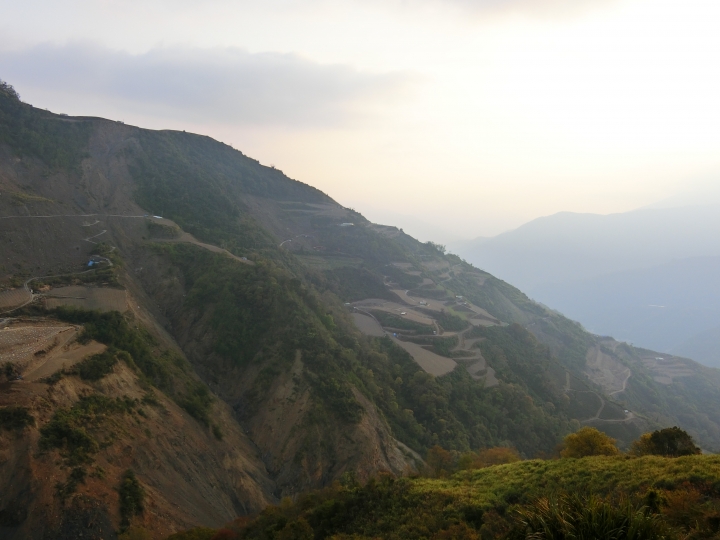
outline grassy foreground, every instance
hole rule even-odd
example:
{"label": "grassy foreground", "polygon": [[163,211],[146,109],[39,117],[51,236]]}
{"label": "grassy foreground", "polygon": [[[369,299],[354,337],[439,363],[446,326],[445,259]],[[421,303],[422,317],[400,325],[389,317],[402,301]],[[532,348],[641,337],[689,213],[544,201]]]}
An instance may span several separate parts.
{"label": "grassy foreground", "polygon": [[541,505],[544,498],[550,498],[549,506],[553,508],[554,498],[562,494],[577,495],[591,510],[605,506],[605,511],[593,515],[594,520],[624,518],[623,509],[610,516],[615,508],[630,508],[630,514],[649,523],[651,531],[642,534],[592,535],[541,535],[537,538],[720,538],[720,455],[671,458],[652,456],[633,458],[625,456],[551,460],[531,460],[458,473],[446,479],[378,477],[361,486],[349,478],[326,489],[308,494],[293,502],[287,500],[251,518],[243,518],[218,531],[196,530],[171,536],[171,540],[196,539],[358,539],[373,538],[404,539],[413,538],[460,539],[526,538],[525,532],[519,518]]}

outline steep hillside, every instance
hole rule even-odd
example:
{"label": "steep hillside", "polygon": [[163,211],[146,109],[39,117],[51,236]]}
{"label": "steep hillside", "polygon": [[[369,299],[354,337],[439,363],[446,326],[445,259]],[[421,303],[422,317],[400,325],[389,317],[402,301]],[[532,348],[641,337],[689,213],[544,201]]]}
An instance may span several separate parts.
{"label": "steep hillside", "polygon": [[[585,422],[610,432],[625,446],[652,425],[680,424],[707,449],[720,448],[720,383],[713,373],[687,361],[671,373],[645,361],[659,355],[595,338],[573,322],[529,300],[522,292],[428,243],[420,243],[395,228],[375,225],[320,192],[209,138],[178,132],[154,132],[100,119],[57,116],[0,93],[0,318],[0,350],[7,390],[3,407],[24,407],[33,420],[2,435],[7,459],[0,475],[0,511],[16,517],[6,523],[7,536],[41,538],[52,532],[71,539],[77,523],[68,517],[79,508],[98,514],[98,536],[131,523],[159,523],[167,530],[185,528],[189,520],[209,526],[255,510],[269,502],[327,485],[351,472],[362,481],[380,472],[411,473],[434,444],[458,451],[501,445],[515,446],[524,457],[551,454],[562,437]],[[145,492],[143,506],[120,513],[115,487],[138,484]],[[156,475],[164,468],[181,477],[187,489]],[[49,330],[37,335],[34,326],[74,329],[76,337]],[[33,456],[19,478],[12,460]],[[73,436],[92,449],[74,456]],[[44,504],[56,505],[50,519],[41,518]],[[68,431],[53,436],[57,421]],[[169,505],[161,520],[150,517]]]}

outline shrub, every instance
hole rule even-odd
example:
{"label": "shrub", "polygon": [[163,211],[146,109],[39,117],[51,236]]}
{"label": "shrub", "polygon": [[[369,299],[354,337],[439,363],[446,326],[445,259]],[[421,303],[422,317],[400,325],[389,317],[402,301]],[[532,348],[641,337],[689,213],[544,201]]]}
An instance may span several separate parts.
{"label": "shrub", "polygon": [[667,457],[675,457],[699,454],[703,451],[695,445],[691,436],[686,432],[678,427],[671,427],[644,434],[637,440],[633,442],[630,452],[634,456],[651,455],[659,455]]}
{"label": "shrub", "polygon": [[194,418],[206,426],[210,426],[210,419],[209,414],[211,406],[213,402],[213,398],[208,389],[203,383],[197,383],[189,388],[186,396],[179,401],[180,406]]}
{"label": "shrub", "polygon": [[2,373],[7,380],[12,380],[19,376],[20,374],[15,364],[11,362],[5,362],[2,367]]}
{"label": "shrub", "polygon": [[638,508],[626,501],[615,504],[593,497],[585,497],[577,495],[563,495],[558,497],[542,498],[533,504],[519,509],[516,515],[516,526],[509,538],[518,540],[528,538],[554,540],[576,539],[655,540],[677,538],[672,530],[663,522],[659,516],[647,513],[644,507]]}
{"label": "shrub", "polygon": [[107,416],[113,414],[122,414],[130,411],[134,406],[134,401],[127,399],[113,399],[98,395],[93,395],[82,398],[70,408],[62,408],[57,410],[49,422],[41,428],[40,448],[44,450],[51,449],[59,449],[63,452],[71,464],[87,463],[92,461],[92,457],[100,448],[100,442],[88,431],[100,427]]}
{"label": "shrub", "polygon": [[144,510],[144,499],[145,493],[140,483],[132,470],[128,470],[122,475],[119,491],[119,497],[121,520],[121,525],[124,529],[128,527],[132,518],[137,515],[141,515]]}
{"label": "shrub", "polygon": [[87,357],[76,365],[75,370],[82,380],[96,381],[101,379],[112,372],[113,368],[117,361],[116,351],[111,348],[102,353],[97,354]]}
{"label": "shrub", "polygon": [[74,467],[68,477],[67,481],[64,483],[56,483],[56,492],[58,497],[62,500],[64,500],[76,491],[79,484],[84,484],[87,474],[84,468],[80,467]]}
{"label": "shrub", "polygon": [[615,444],[616,440],[594,428],[590,427],[583,427],[578,431],[565,437],[564,442],[564,448],[561,452],[561,457],[579,458],[589,456],[604,455],[609,456],[616,455],[620,452]]}
{"label": "shrub", "polygon": [[34,417],[29,412],[27,408],[19,406],[9,406],[5,407],[0,407],[0,429],[8,430],[9,431],[14,430],[19,431],[28,426],[34,425],[35,421]]}

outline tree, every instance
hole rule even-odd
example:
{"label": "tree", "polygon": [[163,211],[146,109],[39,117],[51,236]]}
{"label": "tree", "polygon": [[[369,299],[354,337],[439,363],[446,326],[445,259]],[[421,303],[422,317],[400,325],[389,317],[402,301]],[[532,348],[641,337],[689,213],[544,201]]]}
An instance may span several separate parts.
{"label": "tree", "polygon": [[668,457],[675,457],[700,454],[702,451],[694,442],[692,438],[688,433],[676,426],[671,428],[666,428],[649,433],[645,433],[637,440],[633,442],[630,452],[634,456],[651,455],[658,455]]}
{"label": "tree", "polygon": [[580,458],[587,456],[605,455],[610,456],[619,454],[619,450],[615,444],[616,440],[594,428],[590,427],[583,427],[578,431],[565,437],[564,442],[564,448],[561,452],[562,457]]}
{"label": "tree", "polygon": [[453,470],[453,457],[451,453],[438,445],[436,445],[429,449],[426,458],[426,464],[429,470],[431,476],[440,478],[449,475]]}
{"label": "tree", "polygon": [[3,94],[15,100],[19,101],[20,97],[16,90],[15,90],[13,86],[0,79],[0,94]]}

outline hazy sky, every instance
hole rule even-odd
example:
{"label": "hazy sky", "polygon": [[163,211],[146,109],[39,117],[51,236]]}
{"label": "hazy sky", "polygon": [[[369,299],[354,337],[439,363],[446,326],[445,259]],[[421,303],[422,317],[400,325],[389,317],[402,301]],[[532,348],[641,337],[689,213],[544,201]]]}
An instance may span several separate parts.
{"label": "hazy sky", "polygon": [[495,234],[533,218],[563,210],[604,213],[624,211],[664,200],[699,183],[720,184],[720,2],[709,0],[270,0],[261,1],[120,0],[0,0],[0,77],[14,85],[25,101],[57,112],[103,116],[146,127],[184,129],[208,134],[327,193],[376,221],[397,224],[422,237],[442,240]]}

